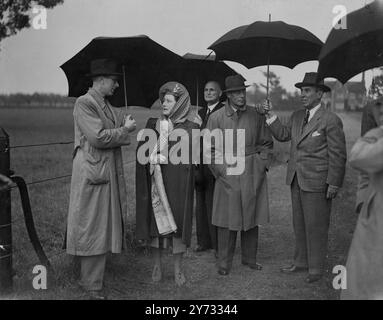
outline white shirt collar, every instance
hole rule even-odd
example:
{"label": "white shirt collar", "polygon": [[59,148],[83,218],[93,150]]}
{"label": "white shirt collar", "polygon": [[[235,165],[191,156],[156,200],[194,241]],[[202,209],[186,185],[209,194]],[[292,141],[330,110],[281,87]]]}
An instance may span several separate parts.
{"label": "white shirt collar", "polygon": [[313,118],[315,114],[321,106],[321,103],[320,103],[313,108],[309,110],[309,116],[308,121],[309,121]]}
{"label": "white shirt collar", "polygon": [[218,100],[215,104],[208,106],[209,111],[212,112],[214,109],[219,103],[219,102]]}

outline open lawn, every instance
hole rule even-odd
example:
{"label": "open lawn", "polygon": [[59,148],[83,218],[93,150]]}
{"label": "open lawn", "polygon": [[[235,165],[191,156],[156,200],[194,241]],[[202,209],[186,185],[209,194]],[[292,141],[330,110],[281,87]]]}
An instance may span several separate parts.
{"label": "open lawn", "polygon": [[[304,275],[288,276],[279,273],[279,267],[290,262],[293,253],[294,245],[291,218],[291,205],[289,188],[285,184],[286,167],[276,163],[271,169],[268,176],[271,212],[271,223],[263,227],[260,234],[259,261],[265,268],[260,272],[251,271],[240,264],[237,251],[231,274],[223,280],[216,273],[214,256],[210,253],[195,254],[191,249],[187,254],[184,262],[189,283],[183,288],[177,290],[172,279],[171,256],[165,258],[165,280],[160,284],[151,284],[151,258],[146,251],[134,246],[134,218],[135,212],[134,169],[135,134],[132,134],[132,145],[123,148],[125,172],[128,190],[129,211],[128,236],[128,250],[120,256],[112,256],[108,264],[105,284],[111,298],[118,299],[337,299],[339,292],[331,287],[332,277],[331,270],[336,264],[344,264],[356,219],[356,215],[353,210],[356,180],[356,173],[348,167],[344,187],[334,204],[330,231],[328,268],[330,273],[318,284],[308,285],[303,282]],[[15,299],[82,299],[82,294],[76,283],[78,265],[61,249],[69,197],[69,177],[59,179],[29,186],[29,191],[33,213],[38,233],[43,246],[57,274],[57,283],[51,282],[47,291],[35,291],[32,287],[32,269],[38,260],[29,241],[24,223],[19,196],[15,188],[12,192],[13,238],[15,278],[15,293],[7,298]],[[11,146],[72,141],[73,137],[72,109],[10,109],[2,108],[0,112],[0,125],[10,134]],[[71,173],[72,144],[11,149],[11,168],[28,182],[32,182],[48,178],[65,176]],[[359,135],[360,119],[359,114],[340,114],[344,124],[349,149]],[[132,113],[138,124],[138,129],[143,127],[148,117],[159,112],[140,108],[133,108]],[[288,148],[287,144],[276,143],[275,148],[276,158],[281,160]]]}

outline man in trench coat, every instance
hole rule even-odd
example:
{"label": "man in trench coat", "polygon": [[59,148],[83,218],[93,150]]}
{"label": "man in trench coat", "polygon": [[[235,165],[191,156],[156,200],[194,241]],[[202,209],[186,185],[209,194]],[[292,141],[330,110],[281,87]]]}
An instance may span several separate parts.
{"label": "man in trench coat", "polygon": [[293,225],[295,236],[295,252],[293,265],[282,268],[281,271],[288,274],[305,271],[309,273],[305,280],[308,284],[317,281],[323,276],[327,247],[328,233],[331,209],[331,204],[343,182],[345,172],[346,156],[346,147],[342,121],[336,114],[326,109],[321,100],[323,93],[331,90],[322,82],[317,82],[317,76],[315,72],[306,73],[302,82],[294,85],[301,90],[301,97],[304,108],[293,112],[287,124],[282,124],[272,109],[271,103],[265,102],[263,106],[262,112],[267,111],[267,123],[274,137],[279,141],[291,141],[290,150],[290,158],[288,164],[286,181],[291,187],[293,218]]}
{"label": "man in trench coat", "polygon": [[79,257],[81,265],[81,274],[80,285],[92,298],[99,299],[106,298],[101,292],[103,281],[106,259],[106,253],[121,253],[123,238],[123,216],[127,213],[126,196],[121,147],[130,143],[129,132],[135,130],[135,122],[130,115],[125,117],[123,108],[115,108],[104,98],[111,95],[118,86],[118,77],[117,66],[114,61],[106,59],[98,59],[91,62],[89,77],[93,79],[93,84],[87,93],[77,99],[74,108],[74,142],[73,165],[67,226],[67,232],[66,249],[68,254]]}
{"label": "man in trench coat", "polygon": [[[204,144],[206,148],[204,152],[205,159],[211,157],[210,169],[216,179],[214,188],[212,222],[217,228],[218,250],[218,274],[227,275],[231,268],[235,247],[237,232],[241,231],[241,241],[242,263],[255,270],[261,270],[261,266],[256,259],[258,244],[258,226],[267,223],[269,219],[269,211],[266,173],[270,162],[273,143],[271,134],[266,125],[265,117],[257,113],[255,109],[246,105],[246,94],[243,76],[237,75],[227,77],[225,81],[227,98],[224,106],[209,117],[207,128],[211,133],[216,129],[223,134],[216,139],[208,140],[204,134]],[[242,170],[236,171],[231,170],[238,164],[239,158],[235,165],[230,156],[242,156],[243,164]],[[234,133],[232,147],[227,137]],[[238,139],[237,135],[241,128],[244,135]]]}

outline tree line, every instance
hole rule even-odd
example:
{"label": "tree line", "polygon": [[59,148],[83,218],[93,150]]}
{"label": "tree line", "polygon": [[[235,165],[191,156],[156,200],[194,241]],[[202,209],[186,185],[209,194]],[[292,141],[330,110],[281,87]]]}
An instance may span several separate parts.
{"label": "tree line", "polygon": [[50,93],[49,94],[39,93],[28,94],[20,93],[14,94],[4,94],[0,95],[0,107],[58,107],[73,107],[76,98],[68,97],[63,95]]}

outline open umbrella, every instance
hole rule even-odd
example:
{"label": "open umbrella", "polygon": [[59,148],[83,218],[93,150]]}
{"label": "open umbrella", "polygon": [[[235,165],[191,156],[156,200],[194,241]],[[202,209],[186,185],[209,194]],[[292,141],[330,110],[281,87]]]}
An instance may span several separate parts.
{"label": "open umbrella", "polygon": [[333,77],[344,83],[354,76],[366,70],[383,65],[383,3],[380,1],[376,1],[358,10],[352,12],[346,16],[346,29],[332,29],[320,53],[319,59],[318,78]]}
{"label": "open umbrella", "polygon": [[204,102],[203,95],[199,94],[204,91],[204,86],[206,82],[214,80],[223,85],[226,77],[228,76],[237,74],[237,72],[232,69],[227,65],[223,62],[219,61],[215,61],[215,56],[210,56],[206,58],[207,56],[188,53],[183,56],[185,63],[179,66],[179,71],[188,73],[188,78],[184,80],[183,84],[187,87],[190,94],[196,101],[196,105],[202,106]]}
{"label": "open umbrella", "polygon": [[[249,68],[266,65],[268,66],[268,74],[269,72],[269,64],[285,66],[291,68],[302,62],[313,60],[317,60],[323,43],[317,37],[307,30],[298,26],[288,24],[282,21],[264,22],[266,21],[257,21],[251,24],[238,27],[228,32],[208,47],[216,53],[217,59],[222,60],[228,60],[238,62]],[[269,81],[267,76],[267,97],[269,89]]]}
{"label": "open umbrella", "polygon": [[124,37],[99,37],[94,39],[85,47],[69,60],[60,66],[65,73],[69,84],[69,91],[68,96],[77,97],[86,93],[91,83],[90,79],[85,76],[89,72],[90,60],[101,58],[109,58],[117,60],[121,65],[121,70],[124,74],[124,80],[122,84],[111,99],[114,106],[141,106],[150,107],[157,97],[159,88],[165,81],[177,80],[168,71],[172,66],[181,64],[185,61],[180,56],[167,49],[143,34],[142,36]]}

